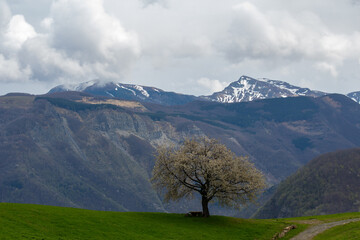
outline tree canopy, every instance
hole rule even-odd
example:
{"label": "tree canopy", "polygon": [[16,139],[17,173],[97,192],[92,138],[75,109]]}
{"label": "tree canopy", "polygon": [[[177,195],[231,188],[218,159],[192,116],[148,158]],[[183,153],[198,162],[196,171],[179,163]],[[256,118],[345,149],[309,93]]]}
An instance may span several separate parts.
{"label": "tree canopy", "polygon": [[172,146],[160,146],[157,150],[155,166],[153,172],[152,182],[155,188],[159,191],[164,191],[165,195],[165,201],[178,200],[184,197],[192,197],[194,192],[198,192],[201,196],[202,200],[203,216],[206,217],[210,216],[208,207],[208,203],[212,201],[217,201],[223,206],[238,208],[249,201],[253,201],[261,190],[265,187],[265,181],[261,172],[254,167],[247,157],[238,157],[224,145],[213,139],[209,139],[205,137],[200,138],[186,139],[183,144],[178,147]]}

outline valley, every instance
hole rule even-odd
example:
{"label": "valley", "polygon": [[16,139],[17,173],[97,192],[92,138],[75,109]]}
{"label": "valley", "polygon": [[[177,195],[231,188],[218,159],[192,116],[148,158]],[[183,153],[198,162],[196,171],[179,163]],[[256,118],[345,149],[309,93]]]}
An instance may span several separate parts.
{"label": "valley", "polygon": [[[196,201],[164,204],[158,194],[154,192],[149,181],[154,163],[153,155],[155,148],[161,144],[180,143],[185,137],[200,136],[204,135],[218,139],[238,155],[247,155],[257,168],[265,174],[269,187],[280,182],[309,161],[320,154],[341,149],[357,147],[360,143],[360,131],[358,123],[360,116],[360,105],[342,95],[330,95],[317,98],[303,97],[270,99],[251,102],[229,104],[199,101],[171,107],[149,103],[124,102],[114,105],[112,99],[76,92],[65,92],[38,96],[13,95],[0,97],[0,112],[1,180],[0,196],[2,202],[30,203],[83,208],[98,210],[135,211],[156,211],[184,212],[199,208]],[[236,212],[220,208],[215,205],[212,209],[213,214],[240,215]],[[249,217],[253,212],[242,215]]]}

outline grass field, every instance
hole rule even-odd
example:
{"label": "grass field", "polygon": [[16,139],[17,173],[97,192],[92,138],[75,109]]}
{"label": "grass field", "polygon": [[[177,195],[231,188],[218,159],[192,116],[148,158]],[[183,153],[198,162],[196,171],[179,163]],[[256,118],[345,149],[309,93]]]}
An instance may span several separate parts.
{"label": "grass field", "polygon": [[180,214],[150,213],[132,213],[106,212],[35,205],[0,203],[0,239],[271,239],[272,236],[289,224],[284,221],[274,220],[246,220],[234,218],[215,216],[208,218],[190,218]]}
{"label": "grass field", "polygon": [[351,240],[360,239],[360,222],[352,222],[354,223],[349,223],[344,225],[335,227],[328,230],[323,233],[320,234],[313,239],[316,240],[344,240],[342,239]]}
{"label": "grass field", "polygon": [[[193,218],[185,217],[181,214],[120,212],[107,212],[36,205],[0,203],[0,239],[143,239],[141,240],[150,239],[271,239],[274,234],[281,231],[284,227],[288,226],[295,221],[298,228],[290,232],[284,239],[289,239],[307,227],[307,225],[300,222],[305,220],[314,219],[314,217],[285,219],[254,220],[215,216],[208,218]],[[359,217],[360,213],[353,214],[344,214],[324,216],[318,216],[322,222],[355,217]]]}
{"label": "grass field", "polygon": [[356,212],[352,213],[345,213],[337,214],[325,215],[311,216],[301,217],[282,219],[285,221],[294,221],[296,222],[301,221],[314,220],[318,220],[324,223],[329,222],[340,221],[342,220],[356,218],[360,218],[360,212]]}

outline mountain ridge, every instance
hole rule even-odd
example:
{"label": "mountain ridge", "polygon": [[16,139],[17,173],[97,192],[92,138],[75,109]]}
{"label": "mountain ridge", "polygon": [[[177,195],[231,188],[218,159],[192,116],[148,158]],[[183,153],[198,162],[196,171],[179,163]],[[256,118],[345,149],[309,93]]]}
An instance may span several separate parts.
{"label": "mountain ridge", "polygon": [[[238,155],[246,155],[265,175],[270,185],[276,184],[310,160],[319,154],[343,148],[360,146],[360,130],[358,122],[360,118],[360,106],[343,95],[330,95],[317,98],[303,97],[269,99],[239,103],[225,103],[197,101],[184,105],[168,106],[119,100],[113,104],[114,99],[77,92],[64,92],[38,96],[0,96],[0,201],[9,202],[32,203],[102,210],[131,211],[160,211],[183,212],[194,210],[200,201],[181,201],[177,203],[164,204],[158,194],[154,192],[149,181],[154,161],[155,147],[167,143],[179,144],[185,137],[206,136],[217,139],[228,147]],[[231,215],[235,212],[215,208],[212,213]]]}
{"label": "mountain ridge", "polygon": [[[196,96],[165,91],[158,88],[138,85],[134,84],[128,84],[112,82],[101,82],[99,79],[78,84],[66,85],[60,85],[51,89],[49,93],[69,91],[78,91],[96,95],[116,98],[124,100],[128,100],[168,105],[177,105],[186,104],[193,101],[211,101],[224,103],[245,102],[264,99],[292,97],[303,96],[318,97],[330,94],[325,92],[314,90],[304,87],[295,86],[284,81],[261,78],[256,79],[248,76],[243,75],[238,80],[231,83],[223,90],[207,96]],[[358,92],[352,92],[345,95],[360,104],[360,91]]]}
{"label": "mountain ridge", "polygon": [[262,99],[277,98],[285,97],[306,96],[317,97],[325,95],[325,93],[318,91],[313,91],[307,88],[303,88],[295,86],[283,81],[273,80],[268,79],[264,78],[257,79],[246,76],[241,76],[238,81],[233,82],[227,87],[223,91],[217,92],[207,97],[209,99],[213,101],[229,103],[236,102],[244,102]]}
{"label": "mountain ridge", "polygon": [[83,83],[71,85],[60,85],[56,87],[51,89],[48,93],[64,92],[69,91],[77,91],[87,93],[94,95],[110,97],[125,100],[137,101],[144,102],[166,105],[174,105],[185,104],[192,101],[199,100],[201,99],[195,96],[183,94],[172,92],[168,92],[158,88],[138,85],[134,84],[129,84],[110,82],[102,82],[98,80],[94,80]]}

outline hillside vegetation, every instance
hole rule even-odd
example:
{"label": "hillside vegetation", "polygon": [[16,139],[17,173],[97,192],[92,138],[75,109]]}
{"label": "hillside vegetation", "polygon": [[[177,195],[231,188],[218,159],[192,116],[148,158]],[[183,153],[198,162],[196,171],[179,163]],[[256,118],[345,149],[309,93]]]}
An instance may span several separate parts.
{"label": "hillside vegetation", "polygon": [[[115,212],[106,212],[67,208],[33,205],[14,204],[0,203],[0,239],[270,239],[275,233],[280,232],[283,228],[289,224],[284,221],[274,220],[246,220],[226,217],[214,216],[207,218],[190,218],[180,214],[150,213],[141,213],[129,212],[125,213]],[[295,234],[298,229],[296,229],[288,237]]]}
{"label": "hillside vegetation", "polygon": [[360,210],[360,148],[344,150],[322,155],[309,162],[308,164],[286,180],[280,184],[274,195],[257,214],[256,217],[261,218],[271,218],[284,217],[328,214],[346,212],[354,212]]}

